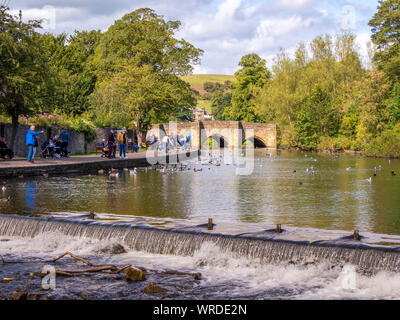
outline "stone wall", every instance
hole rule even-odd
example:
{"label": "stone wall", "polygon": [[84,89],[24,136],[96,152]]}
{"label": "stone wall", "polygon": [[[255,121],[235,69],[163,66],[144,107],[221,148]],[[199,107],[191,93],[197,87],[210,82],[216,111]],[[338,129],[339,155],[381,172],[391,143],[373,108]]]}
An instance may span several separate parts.
{"label": "stone wall", "polygon": [[[92,142],[88,144],[85,143],[85,137],[84,133],[79,133],[72,129],[67,130],[69,133],[70,137],[68,149],[72,155],[91,153],[95,151],[95,146],[103,139],[107,140],[108,134],[111,128],[97,128],[97,138]],[[28,149],[25,144],[26,134],[29,127],[30,126],[19,125],[15,139],[14,146],[14,152],[17,157],[27,157]],[[61,128],[52,126],[52,127],[41,128],[37,126],[35,131],[44,131],[44,133],[37,136],[39,147],[46,139],[59,135]],[[12,125],[9,123],[0,123],[0,136],[5,138],[10,146],[12,131]],[[134,135],[133,130],[128,130],[128,137],[132,139]],[[40,155],[41,150],[37,150],[37,156]]]}

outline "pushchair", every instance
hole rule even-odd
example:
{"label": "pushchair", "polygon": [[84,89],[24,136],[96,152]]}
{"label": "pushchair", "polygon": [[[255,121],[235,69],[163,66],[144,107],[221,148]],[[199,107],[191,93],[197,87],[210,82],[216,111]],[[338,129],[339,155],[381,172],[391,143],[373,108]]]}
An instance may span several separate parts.
{"label": "pushchair", "polygon": [[102,149],[102,152],[101,157],[104,158],[108,157],[108,154],[109,150],[108,146],[104,146]]}
{"label": "pushchair", "polygon": [[45,158],[49,157],[53,157],[54,156],[52,150],[50,150],[49,143],[50,142],[46,141],[41,144],[41,157],[45,159]]}
{"label": "pushchair", "polygon": [[61,143],[60,141],[56,141],[54,151],[54,153],[57,159],[60,159],[61,157]]}

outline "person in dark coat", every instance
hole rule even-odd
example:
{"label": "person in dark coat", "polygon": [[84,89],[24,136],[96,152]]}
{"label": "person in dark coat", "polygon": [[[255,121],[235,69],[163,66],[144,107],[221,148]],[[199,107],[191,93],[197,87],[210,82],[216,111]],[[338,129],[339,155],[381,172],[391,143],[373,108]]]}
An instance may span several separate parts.
{"label": "person in dark coat", "polygon": [[116,148],[116,142],[115,131],[116,130],[112,129],[109,134],[108,137],[108,147],[109,151],[108,152],[108,158],[110,158],[114,157],[115,152]]}
{"label": "person in dark coat", "polygon": [[0,141],[0,157],[6,160],[11,160],[14,156],[14,155],[13,151],[9,148],[8,147],[6,139],[3,136]]}

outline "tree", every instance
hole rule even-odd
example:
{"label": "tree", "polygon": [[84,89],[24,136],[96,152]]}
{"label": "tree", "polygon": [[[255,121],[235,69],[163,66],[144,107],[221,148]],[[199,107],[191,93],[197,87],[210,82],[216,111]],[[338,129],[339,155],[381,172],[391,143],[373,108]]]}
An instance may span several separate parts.
{"label": "tree", "polygon": [[379,1],[378,11],[374,14],[374,17],[368,22],[372,29],[372,40],[377,47],[377,51],[374,58],[380,67],[384,69],[399,80],[400,74],[400,0],[386,0],[384,1]]}
{"label": "tree", "polygon": [[39,87],[46,81],[47,73],[46,74],[47,67],[46,60],[40,47],[40,43],[41,35],[35,31],[35,28],[40,28],[40,21],[31,21],[27,23],[22,22],[22,13],[17,17],[10,15],[8,7],[0,6],[0,106],[2,110],[12,118],[12,134],[10,143],[10,147],[13,147],[18,125],[18,119],[20,115],[35,113],[38,107],[36,99]]}
{"label": "tree", "polygon": [[[198,63],[203,51],[185,41],[174,38],[174,34],[180,27],[180,21],[165,21],[163,17],[158,15],[151,9],[145,8],[133,11],[114,23],[102,36],[96,49],[92,64],[96,71],[96,76],[103,81],[98,84],[91,100],[93,104],[92,109],[97,119],[102,119],[105,115],[97,111],[105,109],[111,118],[118,114],[136,128],[139,143],[145,139],[146,132],[151,124],[176,119],[190,119],[189,110],[195,106],[195,91],[191,89],[189,84],[177,77],[193,71],[193,65]],[[105,92],[110,92],[110,98]]]}
{"label": "tree", "polygon": [[146,8],[142,8],[125,15],[122,19],[118,20],[104,33],[96,50],[96,55],[94,61],[103,79],[109,73],[113,73],[118,71],[121,65],[125,65],[129,61],[130,64],[140,67],[146,65],[151,67],[151,71],[178,75],[183,75],[192,72],[194,65],[199,63],[199,57],[202,55],[203,51],[195,47],[183,39],[179,40],[173,37],[175,33],[180,27],[181,23],[178,21],[165,21],[163,17],[156,14],[153,10]]}
{"label": "tree", "polygon": [[320,137],[332,137],[338,133],[340,122],[340,116],[337,109],[332,106],[329,95],[319,87],[317,87],[313,90],[312,94],[303,101],[296,123],[295,127],[297,135],[297,139],[299,146],[305,149],[316,149]]}
{"label": "tree", "polygon": [[165,122],[171,120],[188,105],[192,109],[196,102],[189,84],[174,75],[171,75],[153,72],[151,66],[139,66],[126,65],[110,79],[103,82],[98,86],[92,96],[92,105],[93,111],[97,118],[109,116],[108,121],[113,125],[128,126],[132,126],[136,129],[139,144],[143,143],[146,137],[146,133],[152,123]]}
{"label": "tree", "polygon": [[254,90],[258,88],[262,88],[272,76],[266,66],[266,62],[263,58],[262,60],[257,54],[253,53],[242,57],[239,63],[240,69],[235,74],[236,79],[232,84],[233,89],[232,94],[232,103],[230,107],[225,110],[224,115],[225,118],[230,120],[241,121],[256,122],[260,120],[256,114],[254,106],[251,101],[254,95]]}
{"label": "tree", "polygon": [[224,114],[226,109],[230,107],[231,105],[232,94],[230,92],[226,93],[225,94],[222,90],[218,90],[214,92],[213,92],[210,98],[211,102],[211,108],[212,116],[213,114],[215,120],[220,121],[226,120],[225,119]]}
{"label": "tree", "polygon": [[387,102],[387,106],[389,114],[389,128],[392,129],[396,124],[400,122],[400,82],[396,82],[393,86],[392,91],[390,97]]}
{"label": "tree", "polygon": [[360,107],[359,105],[360,122],[357,131],[357,135],[362,145],[366,146],[372,138],[380,135],[387,127],[389,121],[390,115],[389,111],[386,105],[387,100],[389,97],[391,84],[389,80],[382,70],[374,69],[359,83],[359,93]]}

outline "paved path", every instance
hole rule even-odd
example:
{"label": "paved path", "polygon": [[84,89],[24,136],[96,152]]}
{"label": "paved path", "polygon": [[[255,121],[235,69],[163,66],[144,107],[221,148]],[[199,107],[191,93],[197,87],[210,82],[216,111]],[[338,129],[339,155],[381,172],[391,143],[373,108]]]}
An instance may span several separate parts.
{"label": "paved path", "polygon": [[[4,161],[0,162],[0,178],[6,179],[9,178],[18,178],[34,176],[40,176],[44,174],[51,175],[65,175],[72,174],[76,175],[83,174],[96,174],[100,169],[107,170],[114,168],[114,169],[118,169],[149,166],[146,152],[139,153],[128,153],[128,159],[121,159],[118,157],[113,159],[103,158],[99,155],[97,156],[75,157],[56,159],[37,159],[33,164],[29,163],[25,160],[20,160]],[[170,163],[168,155],[166,160],[164,155],[155,156],[150,163],[166,163],[165,162]],[[186,157],[193,158],[198,156],[198,150],[186,154]],[[173,157],[172,162],[176,161],[176,154],[171,156]]]}
{"label": "paved path", "polygon": [[[1,161],[0,164],[0,169],[5,168],[10,168],[8,169],[17,168],[22,168],[26,167],[33,168],[38,167],[59,165],[84,163],[104,161],[104,162],[122,160],[118,157],[113,159],[103,158],[99,155],[91,156],[73,157],[56,159],[58,158],[35,159],[34,164],[30,163],[25,160],[21,160]],[[127,154],[128,159],[146,159],[146,152],[142,152],[140,153],[131,153]]]}

